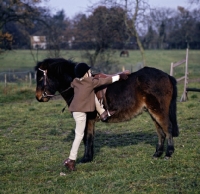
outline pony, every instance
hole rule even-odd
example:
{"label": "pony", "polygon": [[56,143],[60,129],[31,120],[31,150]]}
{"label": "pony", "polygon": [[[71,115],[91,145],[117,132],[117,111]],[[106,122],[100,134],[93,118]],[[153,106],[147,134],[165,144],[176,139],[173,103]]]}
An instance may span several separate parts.
{"label": "pony", "polygon": [[[110,123],[128,121],[145,110],[148,112],[155,125],[158,137],[158,142],[155,153],[153,155],[154,159],[160,157],[163,153],[165,151],[165,158],[167,159],[171,157],[174,151],[174,144],[173,137],[177,137],[179,135],[179,131],[177,123],[176,108],[177,89],[176,84],[176,79],[173,77],[162,71],[152,67],[145,67],[128,75],[128,79],[115,82],[107,86],[107,89],[105,95],[107,102],[108,110],[115,110],[115,114],[111,116],[107,122]],[[40,102],[48,102],[55,94],[57,90],[69,106],[73,97],[74,92],[70,85],[70,84],[75,77],[74,69],[77,63],[71,60],[67,60],[62,58],[48,58],[38,62],[35,68],[37,77],[36,80],[36,99]],[[84,155],[81,161],[83,163],[92,161],[94,153],[94,132],[97,113],[96,111],[87,113],[87,119],[83,141],[85,148]],[[166,150],[164,150],[164,145],[166,139],[167,141]]]}
{"label": "pony", "polygon": [[128,50],[122,50],[120,53],[120,57],[124,56],[129,57],[129,53]]}

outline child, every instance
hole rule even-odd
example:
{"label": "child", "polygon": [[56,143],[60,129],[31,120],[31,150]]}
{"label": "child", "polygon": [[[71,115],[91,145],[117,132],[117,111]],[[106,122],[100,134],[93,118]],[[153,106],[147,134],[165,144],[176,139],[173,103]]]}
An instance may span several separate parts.
{"label": "child", "polygon": [[[75,75],[76,77],[71,84],[71,87],[75,88],[74,89],[74,97],[69,107],[69,109],[72,113],[74,119],[76,123],[75,132],[75,138],[73,142],[69,157],[69,158],[64,161],[64,166],[66,166],[69,170],[74,171],[75,169],[75,163],[77,156],[79,147],[84,135],[84,132],[86,124],[86,113],[89,112],[93,112],[95,109],[95,98],[94,88],[101,86],[101,85],[110,84],[121,79],[126,79],[129,77],[125,74],[117,75],[111,77],[103,78],[95,78],[91,76],[90,68],[87,64],[83,63],[80,63],[76,66],[75,71]],[[106,113],[102,111],[105,117],[108,117],[107,112],[106,110]],[[98,107],[98,101],[97,103],[97,109]]]}

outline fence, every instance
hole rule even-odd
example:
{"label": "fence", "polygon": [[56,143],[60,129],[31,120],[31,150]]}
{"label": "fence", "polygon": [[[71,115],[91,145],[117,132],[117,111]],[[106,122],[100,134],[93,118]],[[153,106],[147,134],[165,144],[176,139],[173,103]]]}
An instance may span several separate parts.
{"label": "fence", "polygon": [[189,81],[188,80],[188,48],[186,51],[186,59],[184,59],[176,63],[171,63],[170,74],[172,76],[173,76],[174,70],[174,68],[180,65],[185,63],[185,74],[184,76],[177,79],[178,82],[184,79],[184,90],[180,101],[182,102],[187,100],[188,99],[187,96],[187,92],[191,91],[194,92],[200,92],[200,89],[194,88],[188,88],[187,85]]}
{"label": "fence", "polygon": [[180,65],[185,63],[185,74],[184,76],[177,79],[177,83],[178,82],[184,79],[184,90],[180,100],[182,102],[187,100],[187,92],[188,76],[188,49],[187,47],[186,54],[186,58],[176,63],[171,63],[170,74],[172,77],[174,73],[174,68]]}
{"label": "fence", "polygon": [[8,83],[15,82],[27,82],[30,87],[32,85],[32,81],[35,80],[36,77],[35,72],[27,71],[21,72],[9,71],[7,72],[1,72],[0,75],[0,82],[4,82],[5,87],[6,87]]}

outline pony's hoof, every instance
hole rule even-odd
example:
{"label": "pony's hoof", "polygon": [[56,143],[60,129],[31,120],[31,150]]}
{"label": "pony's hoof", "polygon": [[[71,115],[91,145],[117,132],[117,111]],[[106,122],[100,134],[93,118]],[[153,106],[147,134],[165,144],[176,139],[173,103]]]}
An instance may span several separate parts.
{"label": "pony's hoof", "polygon": [[162,156],[163,152],[155,152],[153,156],[153,158],[158,158]]}
{"label": "pony's hoof", "polygon": [[152,156],[152,159],[156,160],[160,158],[156,156]]}
{"label": "pony's hoof", "polygon": [[87,163],[93,161],[91,159],[83,158],[82,158],[79,163]]}
{"label": "pony's hoof", "polygon": [[172,157],[167,156],[166,157],[165,155],[164,160],[168,160]]}

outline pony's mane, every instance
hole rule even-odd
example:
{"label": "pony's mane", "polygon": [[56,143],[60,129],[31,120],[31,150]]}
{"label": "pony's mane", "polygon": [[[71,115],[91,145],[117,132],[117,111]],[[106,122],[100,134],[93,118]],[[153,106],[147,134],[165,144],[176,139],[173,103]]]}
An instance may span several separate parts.
{"label": "pony's mane", "polygon": [[63,58],[47,58],[49,59],[45,59],[42,61],[38,62],[36,66],[35,65],[35,70],[37,70],[42,67],[44,71],[46,68],[47,70],[55,73],[59,75],[65,73],[66,73],[72,77],[74,77],[74,69],[77,63],[70,59],[67,60]]}

